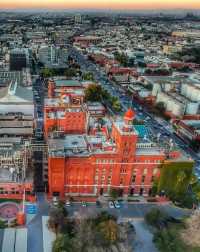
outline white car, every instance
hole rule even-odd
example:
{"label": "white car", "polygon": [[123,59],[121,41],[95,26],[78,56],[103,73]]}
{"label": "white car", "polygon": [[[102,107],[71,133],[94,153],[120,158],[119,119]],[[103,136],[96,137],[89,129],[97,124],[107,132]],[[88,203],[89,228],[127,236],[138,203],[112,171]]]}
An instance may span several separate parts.
{"label": "white car", "polygon": [[110,209],[115,208],[114,203],[111,201],[109,201],[109,208],[112,208]]}
{"label": "white car", "polygon": [[72,206],[71,205],[70,201],[66,201],[65,204],[66,207]]}
{"label": "white car", "polygon": [[114,204],[115,208],[119,209],[120,207],[120,205],[118,201],[116,200],[115,199]]}
{"label": "white car", "polygon": [[54,206],[58,206],[58,204],[59,202],[57,197],[53,197],[52,202],[52,203]]}

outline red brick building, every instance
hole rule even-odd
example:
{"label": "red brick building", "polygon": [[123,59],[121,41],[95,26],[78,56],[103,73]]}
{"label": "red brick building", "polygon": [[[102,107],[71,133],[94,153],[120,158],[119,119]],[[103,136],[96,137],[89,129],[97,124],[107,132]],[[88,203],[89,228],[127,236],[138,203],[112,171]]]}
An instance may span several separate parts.
{"label": "red brick building", "polygon": [[[45,133],[48,146],[48,176],[49,196],[59,196],[63,198],[70,196],[96,196],[104,194],[108,194],[111,188],[119,189],[122,195],[141,195],[148,196],[151,192],[152,184],[155,178],[159,176],[159,165],[167,158],[175,158],[179,156],[179,152],[170,153],[157,146],[145,137],[141,138],[140,134],[133,124],[133,120],[135,117],[135,112],[130,109],[125,113],[124,117],[112,122],[107,117],[103,118],[105,123],[101,124],[96,118],[89,116],[84,110],[71,112],[73,106],[70,102],[63,105],[58,98],[50,98],[46,99],[45,108]],[[62,110],[63,118],[48,118],[52,112],[58,115]],[[62,133],[55,134],[57,129],[51,125],[57,125],[62,128]],[[81,104],[78,109],[82,109]],[[51,100],[52,106],[49,103]]]}
{"label": "red brick building", "polygon": [[45,101],[44,108],[44,133],[47,138],[50,132],[56,134],[66,134],[73,133],[82,134],[86,132],[86,127],[87,115],[85,110],[83,107],[84,92],[84,88],[80,82],[71,80],[70,81],[66,80],[59,80],[55,81],[49,81],[48,88],[48,97]]}

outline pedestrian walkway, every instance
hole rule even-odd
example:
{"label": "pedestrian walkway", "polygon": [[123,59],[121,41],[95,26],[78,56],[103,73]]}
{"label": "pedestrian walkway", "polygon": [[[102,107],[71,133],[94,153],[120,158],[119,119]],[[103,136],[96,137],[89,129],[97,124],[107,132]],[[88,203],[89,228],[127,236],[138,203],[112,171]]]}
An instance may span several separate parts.
{"label": "pedestrian walkway", "polygon": [[2,245],[2,252],[27,252],[27,228],[6,228],[4,231]]}
{"label": "pedestrian walkway", "polygon": [[49,230],[47,225],[48,223],[48,218],[50,217],[46,216],[42,216],[42,221],[43,237],[43,252],[52,252],[53,241],[55,240],[56,236],[54,233]]}
{"label": "pedestrian walkway", "polygon": [[149,230],[147,226],[144,221],[144,219],[135,219],[130,223],[132,223],[135,229],[136,233],[136,238],[134,242],[134,252],[158,252],[158,251],[155,246],[153,242],[153,235]]}

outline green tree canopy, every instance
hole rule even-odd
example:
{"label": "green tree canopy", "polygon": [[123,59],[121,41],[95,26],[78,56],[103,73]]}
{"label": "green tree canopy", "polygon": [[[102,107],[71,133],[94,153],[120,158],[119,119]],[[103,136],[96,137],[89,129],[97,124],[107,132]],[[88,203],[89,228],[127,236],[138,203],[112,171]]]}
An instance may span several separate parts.
{"label": "green tree canopy", "polygon": [[165,191],[166,194],[173,200],[181,200],[184,198],[188,191],[188,187],[190,183],[192,176],[194,162],[186,161],[184,162],[167,162],[162,164],[161,167],[161,173],[158,185],[158,192]]}
{"label": "green tree canopy", "polygon": [[60,208],[52,208],[51,210],[50,208],[49,216],[48,225],[49,229],[50,229],[57,234],[62,228],[64,223],[64,214],[62,209]]}
{"label": "green tree canopy", "polygon": [[113,189],[110,189],[109,193],[110,197],[114,200],[118,198],[120,195],[119,189],[111,188]]}
{"label": "green tree canopy", "polygon": [[103,237],[108,244],[111,244],[117,241],[118,237],[118,226],[116,222],[114,220],[110,219],[111,220],[104,221],[99,224],[97,228],[97,229]]}
{"label": "green tree canopy", "polygon": [[98,102],[102,100],[102,97],[103,91],[100,85],[94,84],[92,84],[88,86],[85,90],[85,100],[88,101],[94,102]]}
{"label": "green tree canopy", "polygon": [[72,240],[69,236],[68,234],[58,234],[56,239],[53,244],[52,252],[70,252],[74,251],[73,241]]}
{"label": "green tree canopy", "polygon": [[123,53],[116,52],[114,56],[115,56],[115,60],[117,60],[122,66],[127,67],[128,63],[128,57]]}
{"label": "green tree canopy", "polygon": [[89,81],[93,81],[94,79],[93,73],[91,72],[86,72],[85,74],[84,72],[82,76],[83,80]]}

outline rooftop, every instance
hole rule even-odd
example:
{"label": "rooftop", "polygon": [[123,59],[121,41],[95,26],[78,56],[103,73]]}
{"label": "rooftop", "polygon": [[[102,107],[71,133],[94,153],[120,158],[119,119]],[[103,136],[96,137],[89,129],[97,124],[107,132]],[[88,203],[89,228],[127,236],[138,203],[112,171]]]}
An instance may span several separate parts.
{"label": "rooftop", "polygon": [[11,82],[9,86],[10,87],[3,88],[1,89],[0,96],[0,103],[33,103],[33,94],[32,90],[26,88],[21,86],[19,86],[17,82]]}
{"label": "rooftop", "polygon": [[82,83],[76,80],[54,80],[55,83],[57,87],[63,87],[61,86],[72,87],[82,87]]}

